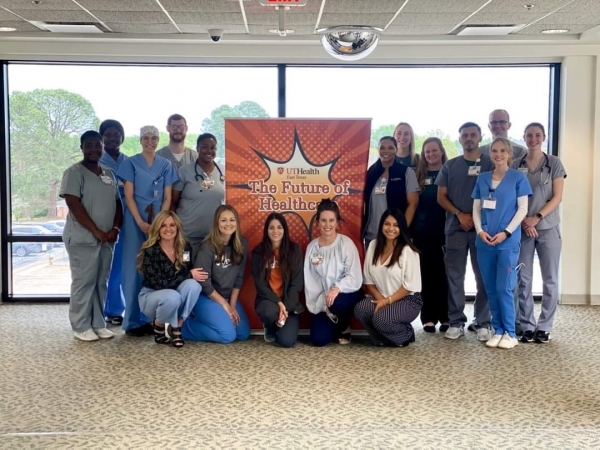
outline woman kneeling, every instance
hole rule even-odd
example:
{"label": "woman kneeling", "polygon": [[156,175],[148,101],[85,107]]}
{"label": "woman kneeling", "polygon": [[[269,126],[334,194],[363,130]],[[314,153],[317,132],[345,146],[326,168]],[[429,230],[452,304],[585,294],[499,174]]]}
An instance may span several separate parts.
{"label": "woman kneeling", "polygon": [[415,340],[414,330],[411,324],[419,315],[423,303],[420,295],[421,287],[420,263],[417,249],[411,242],[404,214],[398,208],[392,208],[385,211],[380,221],[377,238],[369,244],[364,265],[364,286],[368,296],[356,305],[355,312],[356,318],[361,321],[371,338],[374,345],[381,346],[388,344],[404,347]]}

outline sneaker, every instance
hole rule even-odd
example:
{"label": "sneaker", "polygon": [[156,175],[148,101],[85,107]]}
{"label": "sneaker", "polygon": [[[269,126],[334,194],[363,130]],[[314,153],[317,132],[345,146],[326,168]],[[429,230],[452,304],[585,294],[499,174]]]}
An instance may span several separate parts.
{"label": "sneaker", "polygon": [[487,341],[485,345],[490,348],[497,348],[503,336],[498,334],[495,334]]}
{"label": "sneaker", "polygon": [[535,342],[534,341],[534,332],[531,330],[526,330],[528,331],[524,331],[520,339],[520,342],[527,343]]}
{"label": "sneaker", "polygon": [[103,339],[107,339],[112,338],[116,335],[114,333],[106,328],[99,328],[94,330],[98,338]]}
{"label": "sneaker", "polygon": [[110,317],[106,317],[105,320],[107,324],[116,325],[122,325],[123,317],[121,316],[108,316]]}
{"label": "sneaker", "polygon": [[478,321],[474,320],[469,325],[467,328],[468,331],[475,332],[477,331],[477,322]]}
{"label": "sneaker", "polygon": [[510,337],[506,332],[498,344],[497,348],[506,349],[511,349],[518,345],[518,341],[516,337]]}
{"label": "sneaker", "polygon": [[263,326],[264,332],[264,340],[272,343],[276,341],[276,333],[271,329],[265,326]]}
{"label": "sneaker", "polygon": [[74,332],[74,337],[82,341],[95,341],[99,340],[99,336],[95,333],[93,329],[89,329],[83,332]]}
{"label": "sneaker", "polygon": [[490,340],[492,336],[492,333],[490,329],[486,327],[482,328],[477,329],[477,340],[479,341],[486,342]]}
{"label": "sneaker", "polygon": [[446,332],[445,334],[445,338],[451,339],[453,340],[457,339],[465,334],[464,331],[464,326],[458,327],[451,326]]}
{"label": "sneaker", "polygon": [[551,339],[550,333],[541,330],[537,330],[535,334],[534,339],[536,343],[548,343]]}

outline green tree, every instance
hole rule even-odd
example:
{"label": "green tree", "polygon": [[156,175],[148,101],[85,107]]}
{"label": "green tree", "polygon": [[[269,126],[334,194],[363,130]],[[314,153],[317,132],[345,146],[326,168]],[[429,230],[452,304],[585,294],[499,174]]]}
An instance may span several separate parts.
{"label": "green tree", "polygon": [[64,170],[82,157],[79,148],[79,134],[91,129],[98,129],[99,121],[90,102],[79,94],[60,89],[48,90],[38,89],[30,92],[13,92],[10,97],[11,176],[13,198],[18,199],[15,203],[13,209],[15,217],[31,217],[35,211],[47,210],[50,217],[55,217],[58,190]]}
{"label": "green tree", "polygon": [[217,158],[224,158],[224,146],[225,142],[224,131],[224,122],[225,118],[267,118],[269,116],[265,109],[257,103],[253,101],[245,101],[232,107],[228,105],[222,105],[216,108],[211,112],[210,117],[203,120],[202,125],[203,132],[212,133],[217,139]]}
{"label": "green tree", "polygon": [[395,130],[395,125],[382,125],[377,128],[371,131],[371,143],[370,141],[371,154],[377,154],[379,146],[379,140],[384,136],[393,136],[394,128]]}
{"label": "green tree", "polygon": [[457,147],[457,142],[451,139],[449,135],[445,131],[438,129],[433,130],[429,130],[425,135],[415,135],[415,149],[417,153],[421,153],[423,143],[427,138],[432,137],[436,137],[440,139],[446,151],[448,158],[450,159],[457,156],[462,153],[459,150],[460,146]]}

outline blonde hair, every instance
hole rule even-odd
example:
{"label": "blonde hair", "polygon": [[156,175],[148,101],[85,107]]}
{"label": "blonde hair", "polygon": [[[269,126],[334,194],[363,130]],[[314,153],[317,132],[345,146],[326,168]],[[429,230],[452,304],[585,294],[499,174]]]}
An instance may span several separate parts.
{"label": "blonde hair", "polygon": [[224,256],[226,244],[222,244],[219,228],[219,220],[222,213],[226,211],[232,212],[236,221],[236,230],[230,239],[229,243],[232,247],[232,251],[231,260],[234,265],[240,265],[243,259],[243,255],[244,251],[241,239],[241,230],[239,216],[235,208],[230,205],[220,205],[217,209],[214,215],[213,224],[209,232],[204,241],[209,243],[213,249],[218,260],[221,260]]}
{"label": "blonde hair", "polygon": [[[410,135],[411,137],[411,141],[409,145],[409,154],[411,157],[411,163],[416,166],[419,162],[419,155],[415,153],[415,137],[414,132],[411,125],[405,122],[400,122],[395,128],[393,133],[393,137],[395,138],[398,127],[402,126],[406,126],[409,130]],[[400,146],[398,139],[398,146]]]}
{"label": "blonde hair", "polygon": [[504,145],[509,155],[507,164],[508,164],[509,168],[512,162],[513,154],[512,145],[510,141],[508,139],[499,137],[493,140],[490,145],[490,158],[491,156],[492,148],[495,143],[500,143]]}
{"label": "blonde hair", "polygon": [[430,137],[425,140],[422,145],[421,156],[419,160],[416,172],[417,179],[422,193],[424,192],[424,182],[426,178],[427,174],[427,169],[428,163],[425,157],[425,146],[430,143],[433,142],[437,143],[442,153],[442,164],[448,160],[446,151],[441,140],[437,137]]}
{"label": "blonde hair", "polygon": [[175,267],[178,272],[183,266],[183,256],[187,243],[184,237],[183,232],[182,224],[176,213],[168,210],[166,211],[161,211],[154,219],[150,227],[148,234],[148,238],[142,245],[140,251],[137,256],[138,262],[137,267],[140,272],[142,271],[146,249],[150,248],[160,241],[160,230],[163,224],[168,218],[172,218],[177,229],[177,235],[175,239]]}

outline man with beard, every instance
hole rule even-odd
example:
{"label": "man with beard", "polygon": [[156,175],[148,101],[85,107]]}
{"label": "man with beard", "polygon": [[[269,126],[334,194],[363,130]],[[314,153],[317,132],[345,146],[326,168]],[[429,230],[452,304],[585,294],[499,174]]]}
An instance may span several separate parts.
{"label": "man with beard", "polygon": [[[510,117],[507,111],[502,109],[498,109],[490,112],[488,127],[492,135],[492,140],[500,137],[501,138],[508,139],[508,131],[511,127]],[[512,149],[512,160],[514,161],[525,156],[527,153],[527,148],[514,142],[510,141]],[[483,155],[490,156],[490,144],[487,144],[480,147],[480,150]]]}
{"label": "man with beard", "polygon": [[477,261],[477,252],[475,244],[476,236],[472,214],[473,206],[472,192],[478,175],[482,172],[492,171],[494,167],[490,158],[480,153],[481,128],[473,122],[467,122],[459,128],[460,136],[459,140],[463,148],[463,154],[446,162],[442,168],[436,180],[438,187],[437,201],[446,211],[446,219],[445,232],[446,236],[445,261],[449,289],[448,302],[448,313],[450,327],[444,336],[449,339],[457,339],[464,335],[464,327],[467,319],[464,313],[465,301],[464,283],[468,253],[470,253],[471,264],[476,278],[477,292],[475,304],[475,312],[477,323],[477,339],[484,342],[489,340],[492,335],[490,328],[490,311],[482,278]]}
{"label": "man with beard", "polygon": [[173,114],[168,119],[167,130],[169,133],[169,144],[157,151],[157,156],[158,155],[167,159],[172,163],[175,170],[177,170],[184,165],[195,162],[198,156],[196,151],[185,146],[185,142],[186,134],[188,129],[186,119],[182,116],[178,114]]}

